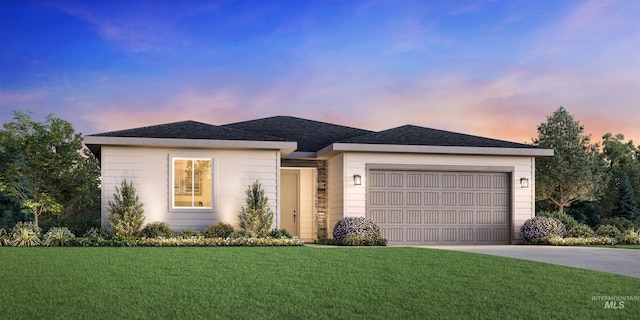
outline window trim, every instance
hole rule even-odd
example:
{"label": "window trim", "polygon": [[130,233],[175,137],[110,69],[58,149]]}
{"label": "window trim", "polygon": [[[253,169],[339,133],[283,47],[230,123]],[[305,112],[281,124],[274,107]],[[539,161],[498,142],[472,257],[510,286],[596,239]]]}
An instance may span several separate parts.
{"label": "window trim", "polygon": [[[216,203],[215,198],[215,187],[214,178],[217,176],[215,172],[215,158],[211,156],[211,154],[206,155],[198,154],[190,154],[169,154],[169,179],[168,183],[169,203],[168,202],[169,212],[206,212],[208,213],[214,211]],[[196,161],[200,160],[209,161],[211,165],[211,175],[210,180],[211,186],[211,191],[210,198],[211,206],[205,206],[203,207],[195,206],[194,191],[193,184],[195,183],[192,178],[191,194],[192,202],[192,206],[175,206],[175,199],[176,195],[175,188],[176,179],[175,174],[175,160],[187,160]]]}

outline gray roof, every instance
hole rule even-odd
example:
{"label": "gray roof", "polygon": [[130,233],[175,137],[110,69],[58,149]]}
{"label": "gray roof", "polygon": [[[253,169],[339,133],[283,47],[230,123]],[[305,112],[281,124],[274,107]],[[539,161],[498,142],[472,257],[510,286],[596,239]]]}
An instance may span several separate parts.
{"label": "gray roof", "polygon": [[244,131],[228,127],[219,126],[193,121],[177,122],[143,127],[95,134],[88,136],[103,137],[119,137],[142,138],[186,139],[228,140],[265,141],[286,141],[286,140],[253,132]]}
{"label": "gray roof", "polygon": [[460,147],[481,147],[504,148],[536,148],[535,146],[476,136],[411,125],[407,125],[378,132],[374,132],[356,137],[335,142],[347,143],[368,144],[397,145],[445,146]]}
{"label": "gray roof", "polygon": [[289,141],[295,141],[299,144],[297,151],[304,152],[316,152],[336,142],[371,133],[372,131],[349,127],[311,120],[287,116],[275,116],[266,118],[234,123],[223,125],[223,127],[238,129],[267,135],[280,138]]}

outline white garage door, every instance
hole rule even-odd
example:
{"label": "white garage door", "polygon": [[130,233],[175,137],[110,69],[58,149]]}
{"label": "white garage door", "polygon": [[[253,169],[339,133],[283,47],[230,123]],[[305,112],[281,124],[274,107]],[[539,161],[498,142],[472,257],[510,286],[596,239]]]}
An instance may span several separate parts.
{"label": "white garage door", "polygon": [[368,200],[367,216],[379,226],[383,236],[387,238],[390,244],[505,244],[509,244],[509,173],[452,172],[372,170],[370,170],[368,178]]}

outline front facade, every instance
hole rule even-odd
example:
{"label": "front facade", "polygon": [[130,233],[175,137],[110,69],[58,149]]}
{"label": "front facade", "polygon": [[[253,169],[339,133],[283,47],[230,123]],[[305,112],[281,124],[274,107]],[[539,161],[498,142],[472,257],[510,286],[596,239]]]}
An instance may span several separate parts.
{"label": "front facade", "polygon": [[380,132],[375,132],[291,117],[272,117],[218,126],[189,121],[90,135],[85,138],[85,143],[101,162],[102,184],[102,226],[107,229],[109,216],[107,205],[122,180],[132,181],[143,204],[147,222],[164,221],[176,230],[187,228],[203,229],[220,221],[237,226],[237,214],[245,202],[245,191],[255,180],[260,182],[276,215],[273,227],[284,228],[306,241],[331,236],[334,224],[340,219],[349,216],[367,217],[374,221],[391,244],[507,244],[519,242],[519,228],[526,219],[534,216],[535,157],[552,155],[553,151],[514,143],[412,126],[400,127]]}

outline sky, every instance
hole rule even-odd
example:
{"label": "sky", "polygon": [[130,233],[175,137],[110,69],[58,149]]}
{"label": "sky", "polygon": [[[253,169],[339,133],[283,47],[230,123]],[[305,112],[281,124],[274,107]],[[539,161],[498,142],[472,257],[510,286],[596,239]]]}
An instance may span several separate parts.
{"label": "sky", "polygon": [[622,133],[639,145],[640,139],[640,0],[483,1],[325,0],[274,1],[136,1],[114,0],[90,1],[31,1],[1,0],[0,5],[0,123],[13,121],[12,111],[33,112],[32,117],[41,122],[49,113],[72,123],[76,131],[89,134],[185,120],[199,121],[218,125],[278,115],[287,115],[373,130],[380,130],[410,124],[518,142],[530,142],[537,134],[536,127],[563,105],[597,142],[606,133]]}

